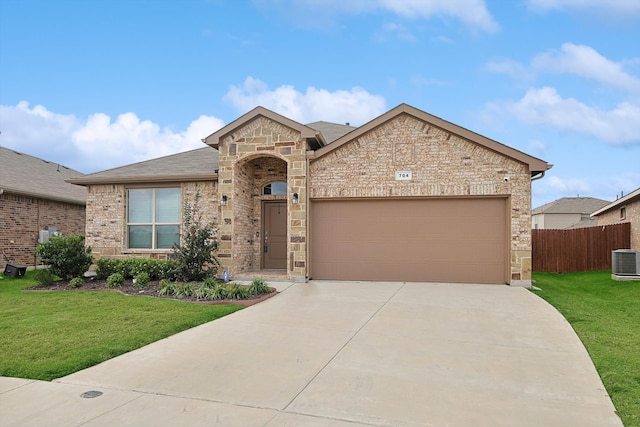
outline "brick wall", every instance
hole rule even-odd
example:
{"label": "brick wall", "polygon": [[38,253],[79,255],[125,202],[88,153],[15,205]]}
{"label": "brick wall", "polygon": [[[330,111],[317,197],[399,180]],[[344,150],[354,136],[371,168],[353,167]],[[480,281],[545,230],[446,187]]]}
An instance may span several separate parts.
{"label": "brick wall", "polygon": [[[110,184],[106,185],[90,185],[87,189],[87,217],[86,232],[87,244],[92,246],[95,260],[104,257],[123,257],[132,256],[164,259],[171,253],[170,249],[153,250],[133,249],[127,249],[127,231],[126,227],[127,209],[127,186],[120,184]],[[182,203],[186,200],[193,200],[196,194],[200,192],[199,210],[203,213],[203,221],[217,223],[218,204],[217,199],[217,182],[185,182],[184,183],[166,184],[161,185],[180,187]],[[149,188],[159,187],[150,184]]]}
{"label": "brick wall", "polygon": [[[4,250],[11,262],[29,266],[37,265],[35,250],[38,241],[39,231],[44,230],[46,226],[56,227],[57,231],[65,235],[76,234],[85,235],[85,206],[14,194],[6,192],[0,195],[0,250]],[[6,264],[5,258],[0,253],[0,269],[3,270]]]}
{"label": "brick wall", "polygon": [[598,216],[598,224],[599,226],[603,225],[616,224],[624,222],[631,222],[631,228],[631,249],[640,250],[640,200],[636,200],[625,205],[626,211],[625,219],[621,219],[620,214],[620,208],[613,209]]}
{"label": "brick wall", "polygon": [[[478,196],[506,196],[510,204],[511,216],[511,280],[513,284],[528,284],[531,278],[531,260],[530,175],[526,165],[442,130],[407,114],[403,114],[320,158],[310,163],[309,198],[409,197]],[[412,181],[397,181],[394,174],[399,170],[412,170]],[[509,176],[509,181],[505,183],[504,176]]]}

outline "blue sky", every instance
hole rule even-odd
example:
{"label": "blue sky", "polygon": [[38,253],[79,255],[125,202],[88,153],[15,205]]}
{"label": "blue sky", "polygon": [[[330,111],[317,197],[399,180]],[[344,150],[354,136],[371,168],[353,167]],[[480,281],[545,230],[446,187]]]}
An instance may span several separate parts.
{"label": "blue sky", "polygon": [[640,187],[640,0],[302,0],[3,0],[0,4],[0,145],[89,173],[202,146],[201,139],[259,104],[303,123],[320,120],[361,125],[403,102],[554,164],[544,179],[533,182],[533,207],[566,196],[590,196],[611,200]]}

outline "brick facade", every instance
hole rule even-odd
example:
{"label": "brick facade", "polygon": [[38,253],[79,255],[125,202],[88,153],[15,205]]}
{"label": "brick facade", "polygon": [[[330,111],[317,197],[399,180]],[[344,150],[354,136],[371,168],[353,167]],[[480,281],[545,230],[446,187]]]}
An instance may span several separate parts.
{"label": "brick facade", "polygon": [[[38,264],[35,253],[40,230],[44,230],[46,226],[54,227],[63,235],[78,234],[85,235],[85,206],[80,204],[74,204],[4,192],[0,197],[0,217],[2,221],[0,225],[0,249],[4,251],[12,263],[35,267]],[[5,257],[0,254],[0,270],[4,270],[6,263]]]}
{"label": "brick facade", "polygon": [[[631,230],[630,234],[631,240],[631,247],[628,249],[640,250],[640,199],[636,200],[633,200],[621,206],[598,215],[598,226],[628,222],[631,224]],[[624,206],[625,208],[625,219],[621,218],[620,208]]]}
{"label": "brick facade", "polygon": [[[337,198],[394,197],[454,197],[495,196],[506,197],[510,205],[511,283],[529,285],[531,279],[530,174],[526,165],[503,155],[438,128],[407,114],[403,114],[310,163],[309,197],[313,199]],[[396,170],[412,170],[412,181],[400,181],[395,179]]]}
{"label": "brick facade", "polygon": [[[308,199],[389,198],[497,197],[504,199],[509,210],[505,227],[507,239],[505,245],[510,261],[505,270],[511,285],[531,285],[531,175],[546,170],[549,166],[544,162],[407,106],[401,106],[324,147],[323,136],[313,129],[259,107],[203,140],[218,151],[217,181],[174,183],[181,186],[183,199],[200,191],[207,217],[217,220],[220,246],[217,256],[222,266],[232,277],[252,272],[258,275],[263,267],[263,210],[266,201],[281,200],[287,204],[286,276],[292,280],[304,280],[309,276],[308,241]],[[87,193],[87,240],[97,256],[141,256],[166,257],[170,250],[127,250],[126,245],[126,186],[121,184],[90,184]],[[287,195],[263,195],[262,189],[267,184],[280,181],[287,182]],[[395,180],[395,171],[411,170],[412,180]],[[298,195],[297,204],[292,201],[294,193]]]}
{"label": "brick facade", "polygon": [[[87,208],[86,241],[93,249],[94,260],[104,257],[119,257],[132,256],[165,259],[171,253],[171,249],[127,249],[127,191],[129,187],[122,184],[105,184],[103,185],[90,185],[87,189]],[[136,188],[180,187],[182,205],[187,200],[194,200],[196,193],[200,193],[199,209],[203,216],[203,221],[217,223],[217,182],[190,182],[156,185],[137,185]]]}

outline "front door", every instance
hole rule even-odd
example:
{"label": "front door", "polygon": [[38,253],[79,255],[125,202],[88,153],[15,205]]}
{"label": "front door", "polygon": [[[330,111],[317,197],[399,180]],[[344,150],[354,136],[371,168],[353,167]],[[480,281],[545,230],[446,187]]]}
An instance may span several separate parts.
{"label": "front door", "polygon": [[283,201],[266,201],[263,205],[263,269],[286,269],[287,261],[286,257],[287,251],[287,203]]}

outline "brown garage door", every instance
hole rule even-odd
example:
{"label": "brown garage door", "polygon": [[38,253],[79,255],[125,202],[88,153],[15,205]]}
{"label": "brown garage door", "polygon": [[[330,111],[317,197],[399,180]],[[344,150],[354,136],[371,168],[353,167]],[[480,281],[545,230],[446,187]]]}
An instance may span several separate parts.
{"label": "brown garage door", "polygon": [[504,284],[507,267],[506,199],[500,198],[411,199],[311,201],[311,279],[447,282],[454,283],[497,283]]}

